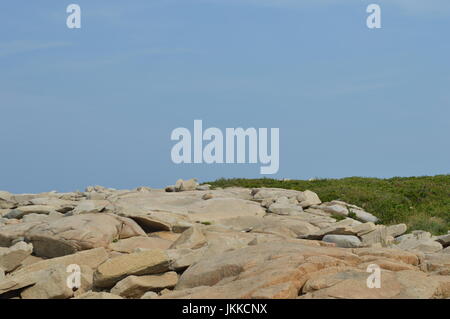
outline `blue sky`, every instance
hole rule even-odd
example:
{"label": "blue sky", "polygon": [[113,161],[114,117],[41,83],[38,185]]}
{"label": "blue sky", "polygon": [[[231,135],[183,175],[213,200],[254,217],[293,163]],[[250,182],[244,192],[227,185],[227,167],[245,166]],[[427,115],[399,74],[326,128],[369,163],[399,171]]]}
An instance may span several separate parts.
{"label": "blue sky", "polygon": [[[205,127],[255,127],[280,128],[280,169],[275,178],[369,176],[382,177],[445,174],[450,172],[450,43],[448,39],[450,27],[450,1],[365,0],[304,0],[136,0],[132,1],[76,0],[82,11],[82,29],[72,31],[66,27],[66,8],[70,1],[2,1],[0,14],[0,189],[16,192],[71,191],[90,185],[129,188],[144,185],[159,187],[174,183],[176,179],[195,177],[202,181],[223,177],[259,177],[260,164],[230,165],[174,165],[170,159],[171,131],[178,127],[192,128],[194,119],[202,119]],[[377,2],[382,8],[382,30],[370,30],[365,26],[366,6]]]}

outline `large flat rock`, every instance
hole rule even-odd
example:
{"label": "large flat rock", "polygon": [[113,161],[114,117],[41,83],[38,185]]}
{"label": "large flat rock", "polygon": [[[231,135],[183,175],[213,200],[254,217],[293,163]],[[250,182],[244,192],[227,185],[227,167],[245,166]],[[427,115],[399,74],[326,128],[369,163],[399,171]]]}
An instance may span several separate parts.
{"label": "large flat rock", "polygon": [[111,288],[119,281],[130,275],[147,275],[163,273],[169,270],[169,257],[163,250],[157,249],[123,255],[113,258],[100,265],[94,274],[94,286],[104,288]]}
{"label": "large flat rock", "polygon": [[[174,218],[181,220],[186,217],[185,222],[210,222],[222,219],[243,216],[265,216],[265,210],[260,204],[250,200],[231,197],[235,190],[228,194],[224,190],[218,191],[199,191],[172,193],[158,192],[136,193],[132,193],[120,196],[112,201],[117,213],[123,216],[128,216],[138,220],[140,216],[149,216],[154,219],[158,219],[158,213],[165,214],[162,218],[162,223],[169,218],[166,213],[172,213]],[[201,199],[205,193],[212,194],[212,198],[208,200]],[[173,222],[167,222],[168,226],[165,228],[170,228]],[[158,230],[168,230],[160,227]]]}
{"label": "large flat rock", "polygon": [[85,266],[91,269],[95,269],[108,258],[108,254],[104,248],[97,248],[86,251],[78,252],[78,253],[61,257],[44,260],[25,266],[8,276],[2,281],[0,281],[0,295],[1,295],[10,291],[17,290],[34,285],[48,275],[47,271],[56,267],[66,267],[73,264],[81,266]]}
{"label": "large flat rock", "polygon": [[43,257],[56,257],[76,253],[74,252],[100,247],[106,247],[116,239],[122,239],[137,236],[146,236],[145,232],[133,220],[112,214],[102,214],[85,214],[66,217],[48,222],[43,222],[26,229],[23,234],[26,240],[33,243],[35,255]]}

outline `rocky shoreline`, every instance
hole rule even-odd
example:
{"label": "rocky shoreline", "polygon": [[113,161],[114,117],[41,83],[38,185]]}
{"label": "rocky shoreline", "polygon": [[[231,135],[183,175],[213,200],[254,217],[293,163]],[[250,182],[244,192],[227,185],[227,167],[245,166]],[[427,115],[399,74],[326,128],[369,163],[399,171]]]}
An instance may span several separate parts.
{"label": "rocky shoreline", "polygon": [[[193,179],[186,181],[181,180],[165,189],[142,187],[132,190],[118,190],[97,186],[87,188],[84,192],[27,194],[0,193],[0,298],[53,299],[190,298],[290,298],[450,298],[450,235],[434,236],[424,231],[408,232],[405,224],[382,226],[377,217],[352,204],[340,201],[322,202],[314,192],[267,188],[248,189],[242,188],[210,189],[209,185],[200,185]],[[381,270],[380,288],[370,288],[367,282],[373,264]],[[79,282],[75,287],[68,285],[69,267],[78,266]]]}

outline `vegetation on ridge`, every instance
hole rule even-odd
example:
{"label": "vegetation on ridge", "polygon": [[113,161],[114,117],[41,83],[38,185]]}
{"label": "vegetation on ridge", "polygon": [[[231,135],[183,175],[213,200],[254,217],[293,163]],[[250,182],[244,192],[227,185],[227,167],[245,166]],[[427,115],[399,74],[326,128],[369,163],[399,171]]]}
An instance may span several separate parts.
{"label": "vegetation on ridge", "polygon": [[258,179],[221,179],[208,183],[215,187],[229,187],[233,186],[253,188],[264,187],[272,187],[297,190],[303,191],[307,189],[317,193],[323,202],[334,200],[341,200],[361,207],[378,217],[381,223],[385,225],[403,223],[408,225],[409,230],[426,230],[436,235],[445,234],[450,230],[450,175],[438,175],[436,176],[412,177],[397,177],[386,179],[354,177],[338,179],[294,180],[286,181],[266,178]]}

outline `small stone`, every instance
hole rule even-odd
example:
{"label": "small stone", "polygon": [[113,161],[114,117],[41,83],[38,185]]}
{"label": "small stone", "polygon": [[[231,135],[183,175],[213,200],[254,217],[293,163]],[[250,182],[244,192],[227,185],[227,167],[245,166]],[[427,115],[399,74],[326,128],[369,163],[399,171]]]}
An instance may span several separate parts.
{"label": "small stone", "polygon": [[378,218],[371,214],[360,209],[350,208],[349,211],[354,214],[355,214],[357,219],[364,222],[369,222],[376,223],[380,220]]}
{"label": "small stone", "polygon": [[167,288],[174,288],[178,280],[178,276],[177,273],[173,271],[158,275],[138,276],[129,276],[124,279],[120,281],[111,289],[111,293],[127,298],[140,298],[144,293],[148,291],[152,291],[157,292]]}
{"label": "small stone", "polygon": [[152,291],[149,291],[145,293],[141,298],[142,299],[153,299],[158,297],[158,294]]}
{"label": "small stone", "polygon": [[208,200],[213,198],[214,196],[210,193],[206,193],[208,194],[204,194],[202,197],[203,200]]}
{"label": "small stone", "polygon": [[193,179],[187,180],[185,181],[181,179],[178,180],[175,185],[175,190],[176,192],[187,191],[191,191],[196,190],[196,189],[198,185],[197,181],[194,177]]}
{"label": "small stone", "polygon": [[161,289],[160,294],[162,296],[168,294],[172,292],[172,290],[166,288],[162,290]]}
{"label": "small stone", "polygon": [[327,235],[323,237],[322,241],[331,243],[335,243],[337,247],[348,248],[354,248],[359,247],[361,246],[361,242],[359,238],[355,236],[349,235]]}
{"label": "small stone", "polygon": [[203,191],[205,191],[210,190],[211,186],[212,185],[206,184],[202,184],[204,185],[200,185],[196,187],[196,190]]}
{"label": "small stone", "polygon": [[403,234],[407,231],[407,225],[405,224],[399,224],[397,225],[387,226],[387,234],[390,236],[394,237],[394,238],[399,236]]}
{"label": "small stone", "polygon": [[349,212],[347,208],[345,206],[334,204],[336,205],[331,205],[329,206],[325,205],[319,206],[319,209],[321,209],[331,214],[334,214],[342,216],[348,216]]}
{"label": "small stone", "polygon": [[443,245],[443,247],[447,247],[450,246],[450,232],[449,234],[440,236],[437,237],[436,240],[437,241]]}
{"label": "small stone", "polygon": [[176,190],[174,185],[169,185],[171,186],[167,186],[165,189],[166,192],[175,192]]}
{"label": "small stone", "polygon": [[297,196],[297,200],[299,201],[299,204],[302,208],[306,208],[313,205],[320,205],[321,203],[321,201],[318,195],[311,191],[307,190],[302,193],[302,194]]}

